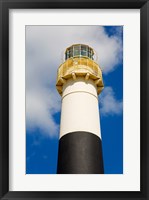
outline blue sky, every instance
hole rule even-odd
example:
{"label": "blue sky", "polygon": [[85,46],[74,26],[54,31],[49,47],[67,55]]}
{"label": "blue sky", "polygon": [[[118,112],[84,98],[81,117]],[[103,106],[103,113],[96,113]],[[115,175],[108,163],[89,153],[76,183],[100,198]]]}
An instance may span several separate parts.
{"label": "blue sky", "polygon": [[55,84],[56,82],[56,74],[58,66],[62,63],[64,49],[75,43],[84,43],[89,45],[94,48],[97,53],[98,57],[97,61],[103,70],[104,89],[99,98],[100,120],[101,130],[104,165],[105,174],[119,174],[123,173],[123,41],[123,27],[119,26],[108,26],[104,27],[98,26],[27,26],[26,29],[26,174],[52,174],[56,173],[58,149],[59,128],[60,120],[61,98],[56,90]]}

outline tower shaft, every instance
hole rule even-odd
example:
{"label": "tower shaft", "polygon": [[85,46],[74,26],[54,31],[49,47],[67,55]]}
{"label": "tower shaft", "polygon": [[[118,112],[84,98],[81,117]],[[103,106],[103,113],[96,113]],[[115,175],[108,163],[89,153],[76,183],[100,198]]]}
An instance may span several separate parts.
{"label": "tower shaft", "polygon": [[99,118],[98,99],[97,93],[97,89],[95,84],[92,80],[84,81],[84,78],[78,77],[76,80],[70,79],[66,82],[63,88],[62,101],[61,117],[60,134],[59,150],[58,165],[58,173],[71,174],[96,174],[103,173],[102,151],[101,144],[101,139]]}

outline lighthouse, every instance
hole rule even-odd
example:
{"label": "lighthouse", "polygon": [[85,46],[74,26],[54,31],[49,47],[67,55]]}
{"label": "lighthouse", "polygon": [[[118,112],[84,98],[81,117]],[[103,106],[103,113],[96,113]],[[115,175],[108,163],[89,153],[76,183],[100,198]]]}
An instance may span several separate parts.
{"label": "lighthouse", "polygon": [[59,66],[57,74],[57,78],[56,87],[62,99],[61,114],[60,131],[59,144],[58,157],[57,174],[103,174],[104,172],[102,150],[102,145],[100,123],[100,118],[98,102],[98,96],[104,87],[103,83],[101,67],[95,62],[95,52],[92,48],[87,45],[83,44],[74,44],[66,49],[65,54],[65,61]]}

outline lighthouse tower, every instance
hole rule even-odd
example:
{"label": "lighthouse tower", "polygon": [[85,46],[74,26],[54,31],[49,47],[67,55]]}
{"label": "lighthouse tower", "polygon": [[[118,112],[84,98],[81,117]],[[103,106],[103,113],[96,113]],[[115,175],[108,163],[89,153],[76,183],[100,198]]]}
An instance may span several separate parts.
{"label": "lighthouse tower", "polygon": [[60,129],[59,149],[58,156],[58,161],[57,174],[104,174],[103,164],[102,151],[102,146],[100,126],[99,112],[98,103],[98,96],[103,88],[102,72],[98,64],[94,60],[94,50],[87,45],[81,44],[74,44],[66,49],[65,54],[65,62],[59,66],[58,70],[56,87],[58,91],[62,98],[61,118]]}

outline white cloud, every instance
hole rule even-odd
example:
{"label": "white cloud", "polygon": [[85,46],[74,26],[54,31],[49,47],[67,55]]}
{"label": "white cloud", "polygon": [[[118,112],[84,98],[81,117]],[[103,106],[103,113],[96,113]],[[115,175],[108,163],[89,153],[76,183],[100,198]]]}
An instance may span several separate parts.
{"label": "white cloud", "polygon": [[62,63],[62,59],[64,51],[67,47],[75,43],[84,43],[94,48],[97,53],[98,57],[98,61],[103,70],[103,73],[107,74],[115,69],[117,65],[122,61],[122,42],[119,35],[119,29],[117,29],[117,33],[114,37],[109,37],[106,33],[103,27],[99,26],[26,26],[26,107],[27,129],[29,130],[38,128],[42,130],[46,134],[50,136],[54,136],[58,133],[59,125],[54,121],[53,114],[60,111],[61,102],[61,98],[57,92],[55,86],[58,66]]}
{"label": "white cloud", "polygon": [[58,135],[59,125],[55,123],[53,116],[56,112],[59,112],[60,108],[60,104],[59,99],[52,91],[52,90],[45,88],[37,88],[37,90],[33,91],[33,89],[30,90],[26,92],[26,110],[27,130],[34,130],[35,128],[39,128],[42,132],[51,136],[55,136]]}
{"label": "white cloud", "polygon": [[100,105],[101,106],[100,111],[101,115],[105,115],[104,116],[108,115],[112,115],[116,114],[118,115],[122,113],[123,107],[123,102],[121,101],[116,100],[113,89],[110,87],[105,87],[103,91],[102,92],[99,97]]}

